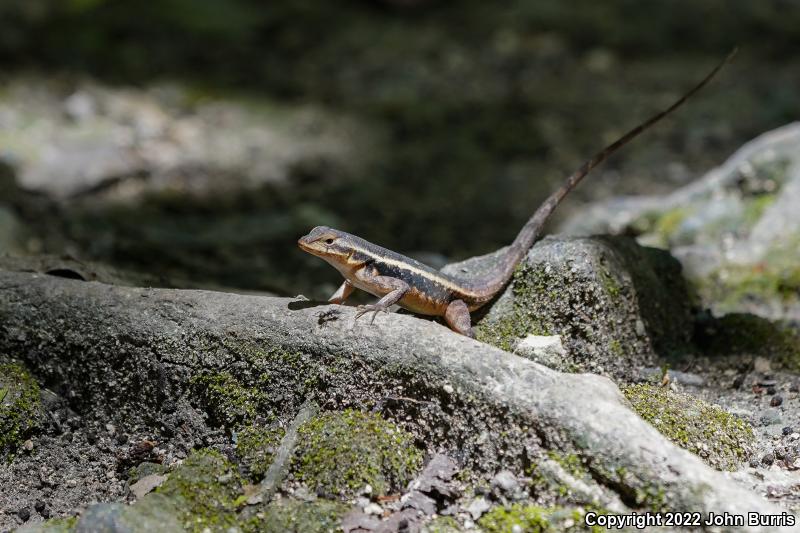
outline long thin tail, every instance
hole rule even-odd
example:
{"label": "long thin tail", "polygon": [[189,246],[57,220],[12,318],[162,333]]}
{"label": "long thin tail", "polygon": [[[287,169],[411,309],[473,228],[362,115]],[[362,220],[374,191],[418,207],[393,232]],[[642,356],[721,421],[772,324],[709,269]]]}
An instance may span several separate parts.
{"label": "long thin tail", "polygon": [[504,287],[513,274],[515,267],[538,238],[545,223],[567,194],[576,187],[589,172],[604,161],[612,154],[678,108],[713,79],[716,74],[735,56],[737,49],[735,49],[712,70],[706,77],[668,108],[660,112],[634,128],[596,154],[567,178],[560,188],[553,192],[535,212],[522,229],[508,249],[503,259],[501,268],[488,279],[480,279],[480,286],[493,296]]}

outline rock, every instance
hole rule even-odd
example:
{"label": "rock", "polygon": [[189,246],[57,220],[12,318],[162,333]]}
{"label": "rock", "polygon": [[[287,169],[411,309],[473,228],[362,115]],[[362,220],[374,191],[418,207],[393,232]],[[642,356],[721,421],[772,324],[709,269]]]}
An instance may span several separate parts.
{"label": "rock", "polygon": [[750,425],[718,407],[708,404],[704,400],[685,394],[673,392],[665,388],[648,385],[634,385],[623,388],[623,393],[631,402],[635,411],[677,444],[703,457],[706,462],[718,469],[733,470],[740,464],[748,459],[754,444],[754,434]]}
{"label": "rock", "polygon": [[164,476],[156,474],[152,474],[143,477],[138,481],[130,486],[130,490],[134,495],[136,499],[141,499],[142,497],[158,487],[162,485],[167,478]]}
{"label": "rock", "polygon": [[566,353],[559,335],[550,336],[528,335],[520,340],[514,345],[513,352],[552,368],[558,368]]}
{"label": "rock", "polygon": [[378,504],[373,502],[370,503],[363,509],[366,514],[381,516],[383,515],[383,508]]}
{"label": "rock", "polygon": [[519,483],[515,475],[508,470],[502,470],[495,475],[492,479],[492,486],[498,488],[504,493],[511,494],[519,487]]}
{"label": "rock", "polygon": [[466,508],[466,510],[471,516],[473,520],[477,520],[487,511],[492,507],[487,500],[483,497],[479,497],[474,499]]}
{"label": "rock", "polygon": [[[0,143],[4,148],[2,158],[16,167],[20,186],[64,201],[83,195],[106,191],[105,198],[145,194],[172,189],[200,195],[234,185],[250,190],[268,182],[287,181],[297,167],[307,161],[322,161],[341,168],[356,168],[372,150],[363,149],[371,142],[362,125],[307,107],[290,108],[277,113],[264,105],[218,98],[194,100],[187,90],[174,85],[168,96],[157,88],[125,90],[87,82],[78,83],[69,97],[61,101],[56,87],[44,81],[18,80],[5,85],[0,104],[0,113],[5,119],[0,125]],[[35,96],[24,86],[35,82],[37,89]],[[209,178],[220,175],[226,176],[222,181]]]}
{"label": "rock", "polygon": [[641,243],[669,248],[682,263],[686,274],[708,307],[717,315],[734,312],[752,313],[771,319],[800,319],[800,220],[795,211],[800,202],[800,123],[793,123],[762,135],[741,148],[723,164],[696,181],[664,197],[621,198],[599,204],[566,222],[561,228],[568,233],[579,234],[604,232],[637,234]]}
{"label": "rock", "polygon": [[783,401],[783,399],[781,395],[776,395],[774,396],[773,396],[770,402],[770,406],[775,407],[782,405]]}
{"label": "rock", "polygon": [[[145,427],[166,403],[192,400],[195,410],[199,404],[190,383],[198,376],[227,372],[237,381],[229,402],[256,400],[255,415],[286,422],[294,417],[311,394],[328,410],[319,415],[347,423],[330,424],[318,419],[305,430],[296,458],[316,449],[338,459],[349,456],[352,439],[325,439],[365,427],[378,437],[367,441],[395,472],[410,471],[406,447],[390,445],[398,439],[430,454],[441,451],[458,455],[460,466],[479,479],[504,469],[517,472],[547,459],[550,452],[573,453],[587,473],[581,480],[594,490],[636,503],[636,508],[728,512],[744,507],[755,512],[774,513],[776,509],[758,495],[739,486],[686,451],[677,448],[627,407],[618,390],[608,379],[586,374],[564,374],[452,332],[436,323],[401,314],[390,314],[372,324],[353,321],[355,310],[341,307],[339,319],[319,323],[320,306],[285,298],[254,297],[218,292],[128,288],[31,274],[0,272],[0,350],[23,354],[31,370],[54,383],[70,383],[75,405],[92,407],[97,416],[141,439],[136,427]],[[173,517],[160,520],[180,530],[186,508],[199,508],[235,522],[244,494],[238,468],[217,451],[207,450],[189,455],[156,492],[145,495],[129,512],[167,512]],[[187,418],[183,426],[191,443],[211,432]],[[357,475],[351,489],[358,492],[368,481],[379,494],[378,484]],[[352,406],[376,407],[391,420],[357,410]],[[222,431],[219,439],[206,441],[232,452]],[[342,444],[346,452],[340,456],[325,440]],[[558,491],[538,493],[555,499]],[[82,332],[64,339],[63,331]],[[185,502],[169,504],[174,494]],[[444,392],[446,382],[453,387],[453,394]],[[216,481],[232,472],[228,483]],[[353,454],[364,463],[368,455]],[[320,461],[308,461],[313,470]],[[249,396],[255,388],[262,396]]]}
{"label": "rock", "polygon": [[[652,366],[656,356],[689,351],[691,320],[688,305],[688,296],[678,263],[665,252],[638,246],[632,239],[608,237],[578,238],[547,237],[536,244],[518,269],[511,283],[484,316],[478,315],[476,330],[478,339],[510,351],[525,337],[560,335],[567,355],[549,360],[557,370],[592,372],[630,378],[635,367]],[[493,266],[497,253],[447,266],[443,271],[462,276],[477,275]]]}

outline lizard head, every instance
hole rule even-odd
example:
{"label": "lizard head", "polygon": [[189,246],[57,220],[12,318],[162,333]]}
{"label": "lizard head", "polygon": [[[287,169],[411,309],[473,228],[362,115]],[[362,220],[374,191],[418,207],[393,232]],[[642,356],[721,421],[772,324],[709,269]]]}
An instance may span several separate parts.
{"label": "lizard head", "polygon": [[298,245],[303,251],[322,258],[330,262],[345,261],[351,254],[351,248],[347,243],[348,234],[325,226],[316,226],[309,233],[298,240]]}

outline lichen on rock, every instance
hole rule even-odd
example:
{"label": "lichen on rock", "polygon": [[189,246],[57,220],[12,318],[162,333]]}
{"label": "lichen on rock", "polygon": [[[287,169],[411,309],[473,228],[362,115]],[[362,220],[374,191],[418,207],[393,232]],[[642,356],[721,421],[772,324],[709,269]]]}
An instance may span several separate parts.
{"label": "lichen on rock", "polygon": [[643,384],[638,384],[622,388],[623,393],[637,413],[673,442],[699,456],[710,465],[721,470],[733,470],[749,457],[754,440],[753,428],[748,423],[723,410],[700,399],[684,393],[674,392],[666,388]]}
{"label": "lichen on rock", "polygon": [[421,467],[422,453],[414,446],[413,437],[407,432],[376,414],[363,413],[355,410],[346,410],[342,412],[325,412],[300,427],[298,443],[291,469],[296,479],[321,494],[329,496],[352,496],[367,485],[371,485],[373,494],[380,495],[402,488]]}
{"label": "lichen on rock", "polygon": [[37,426],[41,409],[39,385],[28,372],[24,366],[16,362],[4,362],[0,358],[0,458],[14,451],[30,431]]}

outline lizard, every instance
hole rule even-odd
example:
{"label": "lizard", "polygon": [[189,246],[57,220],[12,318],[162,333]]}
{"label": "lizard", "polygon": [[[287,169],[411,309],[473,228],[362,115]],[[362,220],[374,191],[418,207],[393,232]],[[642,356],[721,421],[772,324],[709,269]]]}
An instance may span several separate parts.
{"label": "lizard", "polygon": [[474,338],[470,314],[492,300],[509,282],[516,268],[539,237],[546,222],[561,202],[591,170],[603,162],[612,154],[678,108],[707,84],[736,52],[735,48],[726,58],[712,69],[709,74],[670,106],[635,127],[597,153],[583,164],[572,174],[541,204],[522,228],[512,243],[503,251],[491,272],[473,279],[464,279],[441,272],[418,261],[372,243],[360,237],[325,226],[317,226],[297,242],[301,250],[324,259],[341,273],[345,280],[328,301],[334,304],[343,304],[357,287],[379,298],[375,304],[359,305],[355,320],[369,312],[373,312],[371,324],[379,312],[386,312],[395,304],[417,314],[443,317],[447,325],[456,332]]}

